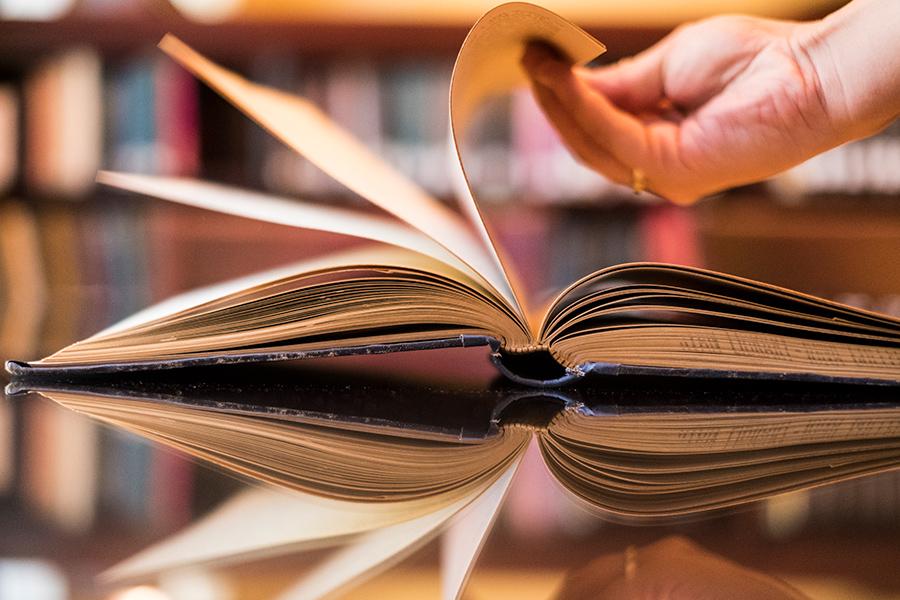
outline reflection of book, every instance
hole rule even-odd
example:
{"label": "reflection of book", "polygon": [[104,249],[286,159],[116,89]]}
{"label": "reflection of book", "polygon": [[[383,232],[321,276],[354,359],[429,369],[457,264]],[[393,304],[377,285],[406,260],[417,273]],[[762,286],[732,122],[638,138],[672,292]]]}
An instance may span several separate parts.
{"label": "reflection of book", "polygon": [[41,516],[46,517],[62,529],[74,533],[85,532],[92,525],[96,510],[97,494],[98,430],[95,424],[67,411],[63,411],[48,403],[27,403],[23,409],[22,455],[22,492],[27,501]]}
{"label": "reflection of book", "polygon": [[32,210],[19,201],[6,201],[0,208],[0,285],[0,348],[4,353],[37,356],[41,349],[41,328],[45,315],[47,285],[39,229]]}
{"label": "reflection of book", "polygon": [[13,184],[18,174],[19,122],[19,98],[12,86],[0,84],[0,193],[5,193]]}
{"label": "reflection of book", "polygon": [[[537,440],[549,470],[562,486],[587,504],[608,514],[660,518],[737,505],[783,493],[896,468],[900,463],[900,413],[890,388],[874,387],[861,394],[858,387],[832,384],[791,384],[716,382],[667,386],[658,379],[619,380],[613,385],[548,392],[502,387],[453,392],[426,387],[355,380],[336,383],[327,375],[306,372],[300,385],[293,370],[254,370],[240,367],[211,374],[207,383],[197,371],[164,380],[126,377],[80,385],[35,386],[44,395],[71,409],[205,459],[236,472],[300,493],[295,497],[262,490],[240,498],[177,537],[119,566],[110,576],[139,577],[192,562],[220,562],[323,547],[346,546],[327,561],[333,578],[310,575],[304,585],[338,586],[404,553],[449,526],[476,530],[463,538],[471,547],[447,551],[450,558],[468,557],[450,578],[462,579],[498,508],[515,467],[531,439]],[[11,392],[29,386],[14,383]]]}
{"label": "reflection of book", "polygon": [[[467,183],[462,161],[455,166],[463,215],[454,212],[396,173],[305,100],[253,84],[207,60],[175,38],[166,37],[161,47],[263,126],[344,185],[396,217],[391,219],[360,212],[312,206],[201,182],[109,173],[100,174],[102,182],[180,202],[300,227],[324,230],[382,242],[378,248],[307,262],[194,293],[160,305],[31,365],[49,371],[102,371],[167,367],[189,363],[281,359],[350,353],[371,353],[413,348],[494,344],[503,369],[525,381],[558,383],[589,372],[649,371],[679,374],[777,378],[819,378],[900,381],[900,321],[771,286],[712,272],[659,264],[622,265],[594,273],[567,288],[543,311],[530,310],[496,249]],[[518,60],[527,39],[546,39],[579,64],[593,58],[605,48],[594,39],[552,13],[527,4],[513,3],[492,10],[476,24],[461,48],[452,77],[450,96],[451,126],[457,150],[463,148],[467,127],[484,99],[507,91],[524,79]],[[13,372],[28,367],[11,363]]]}

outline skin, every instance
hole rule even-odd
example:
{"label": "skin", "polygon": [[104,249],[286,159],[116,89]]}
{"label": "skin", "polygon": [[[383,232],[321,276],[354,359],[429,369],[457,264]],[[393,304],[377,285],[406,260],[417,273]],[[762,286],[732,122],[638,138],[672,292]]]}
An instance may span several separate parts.
{"label": "skin", "polygon": [[554,600],[714,600],[725,598],[732,600],[807,600],[806,596],[782,581],[747,568],[708,552],[684,537],[673,536],[636,550],[631,575],[626,572],[624,553],[604,555],[585,566],[568,574]]}
{"label": "skin", "polygon": [[522,60],[537,99],[571,151],[588,166],[619,183],[631,185],[633,167],[642,170],[652,191],[677,203],[688,204],[705,195],[772,176],[834,146],[878,132],[900,115],[900,3],[895,0],[856,0],[823,20],[803,23],[738,16],[719,16],[680,27],[660,42],[637,56],[607,67],[595,69],[574,68],[551,48],[537,44],[528,45]]}

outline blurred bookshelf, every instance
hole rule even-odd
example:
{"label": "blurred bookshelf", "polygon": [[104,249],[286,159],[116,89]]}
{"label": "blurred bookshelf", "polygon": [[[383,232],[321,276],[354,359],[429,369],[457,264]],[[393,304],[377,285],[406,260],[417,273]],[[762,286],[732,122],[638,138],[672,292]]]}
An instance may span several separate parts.
{"label": "blurred bookshelf", "polygon": [[[80,2],[60,18],[47,21],[0,19],[0,77],[7,100],[0,101],[0,125],[11,130],[9,115],[20,111],[20,169],[26,176],[12,179],[11,192],[20,196],[85,196],[92,193],[92,174],[98,166],[175,175],[198,175],[309,196],[341,196],[343,192],[171,64],[153,46],[168,31],[216,59],[224,61],[254,80],[309,96],[336,119],[437,195],[448,198],[451,186],[442,176],[445,162],[446,92],[452,60],[470,24],[485,7],[478,2],[431,4],[225,2],[235,11],[231,18],[208,22],[191,20],[166,1],[150,0],[117,3],[89,0]],[[601,196],[624,200],[628,196],[573,160],[540,115],[529,94],[523,92],[487,113],[473,149],[476,184],[486,199],[549,202],[591,202]],[[686,3],[678,11],[654,2],[618,7],[604,2],[589,10],[581,3],[555,1],[549,5],[583,24],[609,47],[603,63],[632,54],[654,43],[680,22],[710,12],[709,6]],[[821,16],[836,5],[830,1],[785,3],[747,0],[729,2],[724,9],[798,18]],[[0,185],[5,172],[15,172],[0,159]],[[76,140],[78,151],[64,147],[65,140]],[[541,182],[533,182],[536,166]]]}
{"label": "blurred bookshelf", "polygon": [[[162,0],[77,3],[69,14],[47,21],[0,18],[0,358],[35,359],[176,292],[351,245],[346,239],[212,214],[95,188],[92,178],[99,168],[211,179],[280,195],[367,208],[165,58],[154,46],[167,31],[256,81],[308,96],[402,171],[439,197],[452,202],[446,174],[446,94],[454,56],[472,21],[406,12],[392,18],[352,10],[338,2],[286,14],[261,5],[231,20],[198,23]],[[654,260],[722,269],[900,315],[900,128],[896,124],[874,138],[838,148],[770,182],[725,193],[690,208],[675,207],[610,184],[572,159],[526,91],[488,107],[471,148],[475,185],[501,241],[529,279],[525,283],[538,298],[598,267],[627,261]],[[139,440],[86,422],[72,424],[60,410],[37,401],[0,400],[0,531],[0,554],[45,556],[62,563],[83,560],[93,572],[190,520],[235,488],[237,483]],[[711,534],[712,546],[757,566],[778,564],[799,574],[863,573],[867,583],[896,591],[900,585],[888,561],[897,559],[898,501],[887,507],[871,498],[900,498],[900,477],[888,475],[806,495],[802,515],[785,516],[796,532],[810,532],[806,563],[783,547],[765,523],[748,514],[728,516],[725,529]],[[749,2],[685,3],[694,13],[672,13],[670,3],[644,6],[655,14],[585,15],[584,2],[553,8],[581,23],[608,47],[605,63],[648,48],[682,21],[708,12],[741,11],[802,19],[823,16],[841,2]],[[531,499],[552,538],[532,559],[559,567],[582,526],[555,517],[563,503],[551,488]],[[498,533],[506,550],[486,549],[487,564],[502,567],[522,556],[509,553],[534,525],[535,511],[511,509]],[[62,472],[92,469],[97,483],[73,501]],[[637,542],[632,534],[608,525],[596,553]],[[855,528],[854,555],[841,564],[840,532]],[[755,544],[729,542],[734,531],[752,531]],[[74,433],[57,444],[42,444],[61,428]],[[81,556],[84,541],[101,550]],[[700,524],[672,531],[703,531]],[[471,3],[472,19],[482,10]]]}

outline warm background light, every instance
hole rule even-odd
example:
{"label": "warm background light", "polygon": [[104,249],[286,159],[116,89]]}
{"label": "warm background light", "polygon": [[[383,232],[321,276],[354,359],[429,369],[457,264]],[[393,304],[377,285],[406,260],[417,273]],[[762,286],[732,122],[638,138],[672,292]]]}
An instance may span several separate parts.
{"label": "warm background light", "polygon": [[[492,0],[459,0],[452,2],[425,2],[418,0],[373,1],[369,0],[339,0],[328,2],[317,0],[301,0],[290,2],[275,0],[229,0],[225,3],[208,0],[171,0],[173,5],[187,16],[203,20],[245,19],[250,20],[303,20],[357,23],[361,21],[392,24],[449,25],[468,24],[498,3]],[[786,18],[799,18],[822,13],[842,3],[835,0],[693,0],[685,2],[672,2],[668,0],[646,0],[631,2],[608,0],[585,2],[574,0],[543,0],[540,4],[585,26],[593,27],[628,26],[667,26],[715,14],[740,13]]]}
{"label": "warm background light", "polygon": [[74,0],[0,0],[0,19],[33,20],[38,21],[55,19],[62,16],[74,6]]}
{"label": "warm background light", "polygon": [[169,596],[158,589],[154,587],[143,585],[145,586],[138,586],[125,589],[119,591],[110,596],[108,600],[172,600]]}

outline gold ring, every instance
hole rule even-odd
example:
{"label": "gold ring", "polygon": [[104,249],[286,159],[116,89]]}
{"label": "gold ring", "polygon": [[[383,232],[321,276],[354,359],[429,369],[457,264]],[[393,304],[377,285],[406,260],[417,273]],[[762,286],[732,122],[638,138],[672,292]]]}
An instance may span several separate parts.
{"label": "gold ring", "polygon": [[647,189],[647,180],[643,171],[639,168],[633,168],[631,174],[631,188],[636,196]]}
{"label": "gold ring", "polygon": [[637,548],[633,545],[631,545],[626,548],[624,555],[624,575],[626,580],[631,581],[636,577],[637,563]]}

